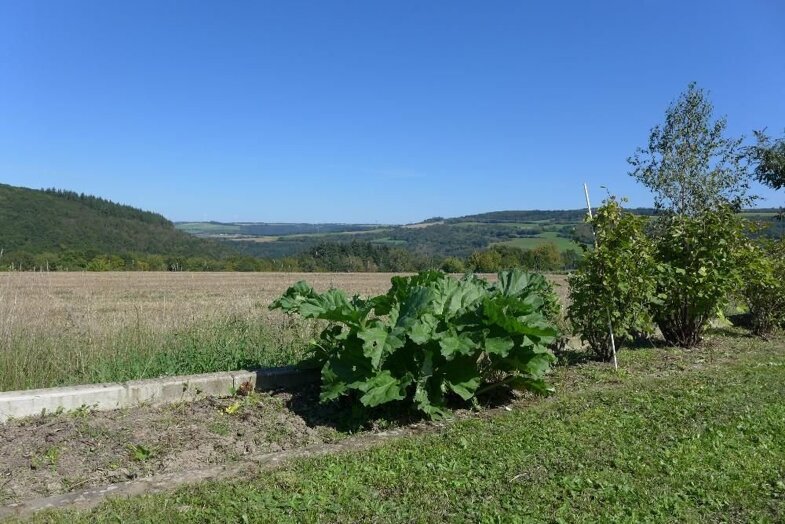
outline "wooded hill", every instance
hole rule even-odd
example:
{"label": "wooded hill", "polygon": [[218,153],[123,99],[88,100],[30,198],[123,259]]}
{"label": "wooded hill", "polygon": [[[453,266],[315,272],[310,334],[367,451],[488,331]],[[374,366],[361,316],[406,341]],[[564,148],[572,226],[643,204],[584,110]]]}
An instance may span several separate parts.
{"label": "wooded hill", "polygon": [[101,198],[60,190],[37,190],[0,184],[0,248],[3,252],[3,262],[14,258],[25,259],[44,253],[58,253],[69,252],[72,257],[89,259],[97,255],[109,255],[122,256],[132,254],[171,256],[202,256],[220,258],[236,253],[231,247],[216,241],[197,238],[175,228],[174,224],[161,215],[112,202]]}
{"label": "wooded hill", "polygon": [[[36,190],[0,184],[0,270],[180,270],[203,271],[412,271],[439,266],[457,273],[467,269],[489,271],[516,266],[539,270],[572,269],[580,258],[581,246],[592,244],[591,231],[583,221],[583,210],[559,210],[500,211],[447,219],[438,217],[407,225],[307,224],[274,224],[198,222],[174,224],[161,215],[96,197],[63,190]],[[783,222],[775,220],[774,210],[755,210],[744,213],[769,225],[764,234],[777,237],[783,234]],[[650,215],[654,210],[636,208],[635,213]]]}

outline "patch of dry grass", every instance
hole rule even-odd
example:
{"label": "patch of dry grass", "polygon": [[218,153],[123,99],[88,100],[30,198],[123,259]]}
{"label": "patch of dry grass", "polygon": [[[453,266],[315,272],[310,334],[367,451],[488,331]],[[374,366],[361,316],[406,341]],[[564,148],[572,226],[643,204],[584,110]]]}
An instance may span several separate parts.
{"label": "patch of dry grass", "polygon": [[[0,390],[4,391],[57,385],[122,380],[168,374],[194,373],[251,366],[280,365],[298,360],[318,326],[300,321],[293,322],[277,312],[269,312],[267,306],[297,280],[306,280],[319,291],[334,287],[362,295],[380,294],[388,289],[392,274],[376,273],[173,273],[159,272],[57,273],[0,272]],[[566,293],[566,284],[557,288],[562,296]],[[553,276],[557,283],[563,283],[563,277]]]}

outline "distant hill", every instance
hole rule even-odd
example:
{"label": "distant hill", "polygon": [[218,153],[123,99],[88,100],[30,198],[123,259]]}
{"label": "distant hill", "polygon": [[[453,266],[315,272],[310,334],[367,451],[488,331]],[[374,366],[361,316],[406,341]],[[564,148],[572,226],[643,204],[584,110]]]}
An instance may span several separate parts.
{"label": "distant hill", "polygon": [[200,237],[237,237],[284,236],[302,234],[318,234],[352,232],[357,232],[380,228],[385,226],[364,224],[326,223],[281,223],[247,222],[226,223],[211,221],[207,222],[176,222],[174,226],[181,230]]}
{"label": "distant hill", "polygon": [[[455,272],[455,260],[468,262],[470,256],[485,250],[492,250],[524,260],[524,255],[554,248],[561,260],[551,269],[572,268],[583,247],[592,244],[591,229],[583,222],[585,210],[518,210],[490,212],[454,218],[434,217],[415,224],[398,225],[346,224],[184,222],[174,224],[161,215],[96,197],[63,190],[36,190],[0,184],[0,269],[47,270],[80,270],[305,271],[410,271],[439,266],[447,260]],[[769,227],[762,234],[779,237],[785,234],[785,221],[777,221],[774,209],[757,209],[743,212],[749,218],[768,223]],[[637,214],[652,215],[653,209],[633,209]]]}
{"label": "distant hill", "polygon": [[[326,242],[369,242],[374,245],[401,248],[420,256],[436,259],[447,257],[465,258],[474,252],[500,243],[529,250],[547,243],[554,243],[560,251],[580,251],[580,244],[591,241],[590,232],[583,222],[584,210],[528,211],[500,211],[453,218],[433,217],[418,223],[403,225],[371,226],[359,225],[365,229],[354,229],[349,225],[321,224],[312,226],[310,231],[299,224],[290,224],[292,233],[287,234],[283,228],[259,236],[248,235],[249,229],[243,228],[244,235],[232,230],[233,224],[222,224],[219,231],[214,224],[212,236],[227,239],[245,254],[259,257],[276,258],[298,255]],[[210,227],[200,226],[203,235]],[[186,229],[184,224],[177,225]]]}
{"label": "distant hill", "polygon": [[228,245],[195,237],[174,228],[174,224],[161,215],[96,197],[63,190],[37,190],[0,184],[0,246],[7,260],[13,255],[33,256],[43,253],[58,253],[67,252],[89,258],[98,255],[116,255],[139,254],[188,257],[197,256],[217,258],[237,253]]}
{"label": "distant hill", "polygon": [[[222,238],[244,253],[255,257],[274,258],[297,256],[325,243],[369,242],[374,245],[401,248],[420,256],[438,259],[446,257],[464,258],[476,251],[499,245],[530,249],[552,243],[562,252],[581,250],[581,245],[589,245],[592,241],[591,230],[584,221],[586,209],[568,210],[516,210],[498,211],[451,218],[434,217],[415,224],[376,226],[341,224],[276,224],[255,224],[257,235],[252,234],[251,224],[233,224],[201,223],[197,226],[177,224],[184,229],[197,227],[201,234]],[[770,226],[763,233],[768,236],[781,236],[784,223],[775,220],[776,209],[753,209],[742,212],[746,217],[765,222]],[[634,208],[629,211],[646,216],[656,215],[653,208]]]}
{"label": "distant hill", "polygon": [[[562,223],[581,223],[586,215],[586,208],[581,209],[567,210],[517,210],[497,211],[459,217],[445,220],[448,223],[475,222],[484,223],[535,223],[539,222]],[[636,208],[627,210],[636,214],[643,215],[654,215],[656,211],[650,208]]]}

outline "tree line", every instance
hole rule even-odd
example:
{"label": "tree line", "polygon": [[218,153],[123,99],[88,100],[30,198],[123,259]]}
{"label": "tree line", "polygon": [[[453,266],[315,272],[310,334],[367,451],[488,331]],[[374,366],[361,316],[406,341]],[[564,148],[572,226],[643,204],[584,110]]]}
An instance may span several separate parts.
{"label": "tree line", "polygon": [[0,254],[0,270],[35,271],[199,271],[326,272],[414,272],[429,269],[441,269],[450,273],[477,272],[496,272],[503,269],[520,268],[536,271],[556,271],[576,268],[582,254],[572,250],[562,252],[551,242],[530,250],[501,245],[475,251],[466,257],[433,257],[405,249],[352,240],[346,243],[322,242],[297,255],[278,258],[260,258],[240,254],[221,257],[190,256],[137,253],[112,254],[75,250],[49,251],[38,253],[19,251]]}

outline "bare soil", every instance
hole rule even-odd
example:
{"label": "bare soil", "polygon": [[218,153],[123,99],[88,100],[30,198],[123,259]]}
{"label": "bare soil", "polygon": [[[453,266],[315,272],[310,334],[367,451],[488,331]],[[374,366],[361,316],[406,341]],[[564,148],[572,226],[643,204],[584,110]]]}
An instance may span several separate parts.
{"label": "bare soil", "polygon": [[272,394],[256,393],[243,397],[204,400],[161,407],[144,407],[104,412],[94,412],[88,409],[59,414],[8,421],[0,432],[0,505],[158,474],[187,470],[240,461],[249,455],[280,451],[316,444],[333,442],[345,437],[331,423],[337,418],[336,407],[319,405],[317,387],[310,387],[299,393],[279,392]]}

